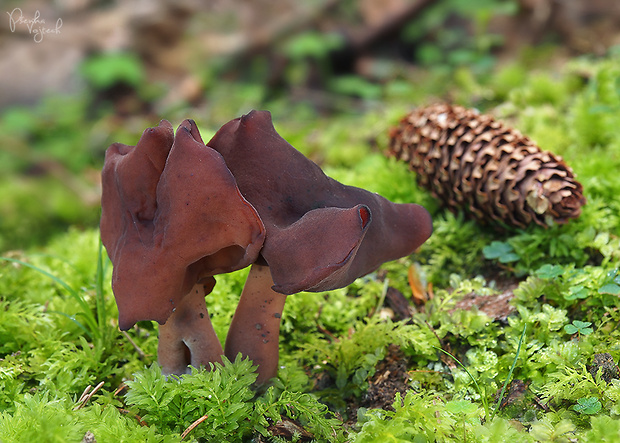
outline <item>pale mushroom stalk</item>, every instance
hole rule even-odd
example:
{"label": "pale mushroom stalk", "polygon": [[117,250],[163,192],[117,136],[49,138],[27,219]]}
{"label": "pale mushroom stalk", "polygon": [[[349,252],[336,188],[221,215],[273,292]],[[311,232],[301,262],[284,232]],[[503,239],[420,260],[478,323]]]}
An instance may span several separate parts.
{"label": "pale mushroom stalk", "polygon": [[210,278],[207,283],[198,283],[193,286],[190,292],[185,296],[165,323],[159,327],[158,360],[164,374],[183,374],[188,372],[190,366],[197,368],[210,362],[221,362],[222,346],[212,326],[205,302],[205,295],[213,289],[214,279]]}
{"label": "pale mushroom stalk", "polygon": [[287,296],[272,290],[273,282],[269,267],[253,264],[251,268],[237,307],[231,323],[225,346],[225,354],[228,359],[234,360],[239,353],[250,358],[258,367],[258,373],[257,384],[263,384],[277,375],[279,355],[279,333],[281,316]]}

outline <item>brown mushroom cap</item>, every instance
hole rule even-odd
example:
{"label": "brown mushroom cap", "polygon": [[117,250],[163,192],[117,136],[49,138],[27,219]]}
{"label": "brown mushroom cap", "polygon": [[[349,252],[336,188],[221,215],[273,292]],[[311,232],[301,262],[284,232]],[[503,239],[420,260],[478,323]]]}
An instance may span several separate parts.
{"label": "brown mushroom cap", "polygon": [[270,113],[266,111],[253,111],[246,115],[233,120],[222,127],[207,144],[221,154],[235,177],[241,193],[257,210],[265,226],[266,236],[261,258],[269,267],[273,278],[275,291],[285,294],[290,294],[302,291],[324,291],[346,286],[357,278],[374,270],[382,263],[410,254],[430,236],[432,229],[431,217],[424,208],[415,204],[395,204],[374,193],[342,184],[326,176],[319,167],[294,148],[278,134],[273,126]]}
{"label": "brown mushroom cap", "polygon": [[102,200],[101,237],[114,266],[112,284],[119,311],[119,327],[127,330],[138,320],[153,320],[164,323],[184,296],[202,278],[243,268],[255,261],[263,244],[265,231],[259,216],[252,206],[240,193],[234,178],[220,154],[204,145],[193,120],[185,120],[173,136],[171,124],[163,120],[158,127],[146,129],[136,147],[114,144],[108,149],[102,174]]}

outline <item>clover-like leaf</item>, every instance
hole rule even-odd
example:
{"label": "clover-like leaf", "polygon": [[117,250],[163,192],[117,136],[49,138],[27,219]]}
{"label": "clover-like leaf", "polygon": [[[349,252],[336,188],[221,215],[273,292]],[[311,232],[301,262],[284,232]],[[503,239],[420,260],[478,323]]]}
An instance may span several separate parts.
{"label": "clover-like leaf", "polygon": [[508,263],[516,261],[520,259],[519,255],[515,253],[511,245],[505,242],[495,241],[488,245],[483,248],[483,254],[486,259],[498,259],[502,263]]}
{"label": "clover-like leaf", "polygon": [[565,325],[564,328],[565,332],[572,335],[578,333],[581,335],[588,335],[593,332],[593,327],[589,327],[593,324],[590,322],[583,322],[578,320],[574,320],[571,324]]}
{"label": "clover-like leaf", "polygon": [[601,410],[602,406],[600,402],[597,397],[585,397],[577,400],[577,404],[573,406],[573,410],[580,413],[585,414],[591,415],[595,414]]}
{"label": "clover-like leaf", "polygon": [[589,294],[587,288],[581,285],[576,285],[578,286],[574,286],[569,289],[569,293],[564,295],[564,298],[567,300],[584,299],[588,298]]}
{"label": "clover-like leaf", "polygon": [[575,334],[580,331],[573,325],[571,324],[567,324],[569,325],[565,325],[564,328],[565,332],[571,335]]}
{"label": "clover-like leaf", "polygon": [[546,280],[553,279],[563,274],[564,273],[564,269],[562,266],[558,265],[545,264],[534,273],[540,278]]}

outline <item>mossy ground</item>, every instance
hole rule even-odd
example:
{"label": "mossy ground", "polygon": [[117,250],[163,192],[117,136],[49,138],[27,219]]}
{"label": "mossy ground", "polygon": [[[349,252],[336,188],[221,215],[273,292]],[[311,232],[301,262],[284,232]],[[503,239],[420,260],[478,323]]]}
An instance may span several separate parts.
{"label": "mossy ground", "polygon": [[[563,62],[560,68],[530,69],[525,62],[501,66],[480,76],[465,69],[402,77],[383,84],[371,98],[340,98],[347,108],[325,116],[303,103],[291,103],[284,98],[263,101],[259,85],[222,85],[213,94],[209,112],[186,108],[171,111],[170,119],[192,116],[205,134],[253,106],[271,109],[277,130],[336,179],[377,192],[394,201],[423,203],[433,214],[434,235],[416,254],[386,265],[344,289],[320,294],[302,293],[289,298],[282,320],[280,373],[272,388],[258,393],[250,389],[255,376],[249,362],[241,360],[179,379],[164,379],[155,364],[157,325],[143,322],[126,334],[119,333],[110,281],[111,266],[100,249],[97,229],[98,209],[80,189],[96,189],[96,179],[91,179],[101,153],[81,151],[67,163],[58,149],[60,187],[75,186],[65,194],[28,176],[25,188],[8,179],[0,184],[10,203],[2,205],[0,245],[7,260],[0,262],[0,442],[79,441],[90,431],[98,442],[180,441],[182,432],[189,430],[183,441],[389,441],[620,441],[620,381],[616,364],[620,356],[620,53],[611,51],[605,58],[584,57]],[[413,106],[446,99],[494,113],[567,161],[582,182],[588,202],[580,218],[565,225],[500,233],[441,209],[428,193],[417,186],[406,165],[384,158],[388,128]],[[85,105],[76,98],[59,122],[46,104],[30,114],[11,110],[0,119],[3,142],[17,147],[31,142],[33,155],[17,165],[1,162],[6,171],[22,168],[47,146],[56,146],[63,133],[70,132],[76,149],[89,144],[88,137],[134,144],[143,128],[158,123],[143,117],[124,127],[105,117],[87,131],[79,107]],[[221,276],[207,302],[218,337],[224,338],[247,271]],[[504,304],[494,311],[485,309],[483,301],[502,295]],[[79,399],[86,387],[103,383],[100,389],[84,402]],[[36,232],[37,219],[51,221],[48,232]],[[390,291],[407,306],[391,305]],[[506,380],[506,394],[498,398]]]}

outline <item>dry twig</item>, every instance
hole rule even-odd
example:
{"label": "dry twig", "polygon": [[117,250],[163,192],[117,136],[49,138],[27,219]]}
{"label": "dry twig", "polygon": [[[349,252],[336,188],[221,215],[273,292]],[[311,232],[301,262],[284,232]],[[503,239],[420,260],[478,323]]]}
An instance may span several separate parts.
{"label": "dry twig", "polygon": [[206,414],[201,417],[192,423],[181,435],[181,440],[182,440],[194,429],[201,423],[207,419],[208,418],[208,414]]}
{"label": "dry twig", "polygon": [[76,405],[73,409],[75,411],[80,409],[84,407],[92,397],[104,384],[103,380],[93,388],[92,388],[91,384],[87,386],[79,399]]}

